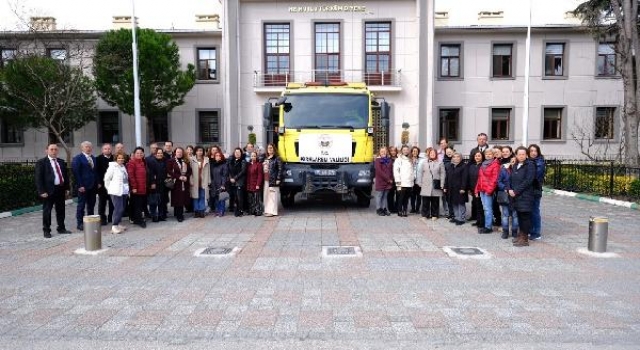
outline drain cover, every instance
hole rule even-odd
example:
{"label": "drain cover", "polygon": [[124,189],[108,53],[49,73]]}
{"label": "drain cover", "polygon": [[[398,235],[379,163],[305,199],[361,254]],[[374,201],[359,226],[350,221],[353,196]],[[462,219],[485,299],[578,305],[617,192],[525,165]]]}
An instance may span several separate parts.
{"label": "drain cover", "polygon": [[323,255],[330,257],[341,257],[358,256],[362,255],[360,247],[354,246],[332,246],[330,247],[323,247]]}
{"label": "drain cover", "polygon": [[201,254],[204,255],[225,255],[231,253],[233,249],[232,248],[218,247],[208,247],[203,250]]}
{"label": "drain cover", "polygon": [[238,248],[220,247],[207,247],[199,249],[195,252],[195,256],[200,257],[226,257],[234,255],[239,250]]}
{"label": "drain cover", "polygon": [[484,254],[480,249],[473,247],[459,247],[455,248],[451,248],[456,254],[465,255],[480,255]]}
{"label": "drain cover", "polygon": [[446,246],[442,248],[444,252],[446,252],[450,257],[454,257],[462,259],[488,259],[492,256],[488,252],[480,248],[476,247],[456,247]]}

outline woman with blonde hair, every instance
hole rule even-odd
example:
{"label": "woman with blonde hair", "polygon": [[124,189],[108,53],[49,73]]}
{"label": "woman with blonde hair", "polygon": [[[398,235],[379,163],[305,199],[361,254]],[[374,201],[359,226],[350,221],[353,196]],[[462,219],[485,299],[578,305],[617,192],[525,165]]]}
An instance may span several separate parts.
{"label": "woman with blonde hair", "polygon": [[423,164],[422,171],[420,175],[421,179],[421,193],[423,205],[422,216],[433,220],[437,220],[439,213],[439,205],[440,199],[444,194],[442,189],[446,179],[446,174],[443,162],[439,161],[436,150],[430,147],[426,151],[427,158],[426,163]]}

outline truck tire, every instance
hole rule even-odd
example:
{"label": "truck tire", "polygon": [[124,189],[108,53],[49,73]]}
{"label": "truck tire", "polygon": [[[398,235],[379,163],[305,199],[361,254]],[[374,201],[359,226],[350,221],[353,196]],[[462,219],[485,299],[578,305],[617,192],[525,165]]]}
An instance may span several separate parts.
{"label": "truck tire", "polygon": [[281,193],[281,202],[284,208],[289,208],[293,206],[295,202],[295,192],[283,191]]}
{"label": "truck tire", "polygon": [[371,194],[371,190],[369,187],[369,189],[356,192],[357,202],[358,206],[365,208],[367,208],[370,206]]}

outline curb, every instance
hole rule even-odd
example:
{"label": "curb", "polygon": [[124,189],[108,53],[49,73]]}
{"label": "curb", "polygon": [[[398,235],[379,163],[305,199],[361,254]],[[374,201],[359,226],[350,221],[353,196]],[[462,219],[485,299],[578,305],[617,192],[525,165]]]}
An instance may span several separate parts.
{"label": "curb", "polygon": [[[35,206],[18,209],[12,211],[4,212],[0,213],[0,219],[4,218],[13,217],[29,213],[40,211],[42,210],[42,205],[37,205],[39,206]],[[65,200],[65,205],[69,205],[74,203],[77,201],[74,199],[68,199],[70,200]]]}
{"label": "curb", "polygon": [[543,187],[543,192],[562,196],[573,197],[578,199],[583,200],[594,202],[603,203],[627,208],[635,210],[640,210],[640,206],[638,203],[619,200],[617,200],[610,198],[591,195],[560,190]]}

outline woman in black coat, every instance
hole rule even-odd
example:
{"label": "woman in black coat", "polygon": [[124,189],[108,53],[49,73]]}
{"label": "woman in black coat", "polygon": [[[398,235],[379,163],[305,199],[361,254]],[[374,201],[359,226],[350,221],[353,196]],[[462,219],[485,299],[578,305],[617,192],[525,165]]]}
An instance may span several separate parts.
{"label": "woman in black coat", "polygon": [[246,179],[246,164],[243,152],[241,148],[235,148],[233,155],[228,164],[229,188],[230,201],[234,208],[234,215],[238,217],[243,215],[244,207],[244,190]]}
{"label": "woman in black coat", "polygon": [[511,175],[511,188],[508,192],[513,201],[513,205],[518,217],[520,231],[513,244],[515,246],[528,246],[529,235],[531,230],[531,214],[534,204],[534,194],[533,183],[536,176],[536,170],[535,165],[528,157],[528,149],[522,146],[517,148],[516,153],[516,162],[513,167]]}
{"label": "woman in black coat", "polygon": [[480,227],[484,227],[484,211],[481,200],[479,196],[475,196],[474,192],[478,179],[478,173],[484,159],[484,154],[480,151],[476,151],[472,154],[472,158],[467,165],[468,185],[469,194],[472,196],[471,215],[471,219],[477,221],[472,225]]}
{"label": "woman in black coat", "polygon": [[152,156],[147,158],[147,174],[148,178],[147,183],[149,187],[148,202],[150,214],[153,222],[165,221],[167,216],[166,210],[167,208],[167,203],[165,203],[164,198],[165,187],[164,182],[167,177],[167,173],[166,169],[167,163],[164,159],[164,151],[159,147]]}
{"label": "woman in black coat", "polygon": [[221,200],[220,194],[227,191],[228,173],[228,166],[223,154],[219,151],[215,151],[210,161],[210,172],[211,184],[210,203],[211,211],[215,213],[216,216],[224,216],[225,210],[225,200]]}
{"label": "woman in black coat", "polygon": [[457,225],[463,225],[466,220],[466,203],[468,199],[467,191],[468,187],[468,169],[462,161],[462,155],[457,152],[452,155],[451,163],[447,169],[447,174],[445,178],[444,190],[448,197],[449,202],[453,209],[453,218],[449,221],[454,223]]}

